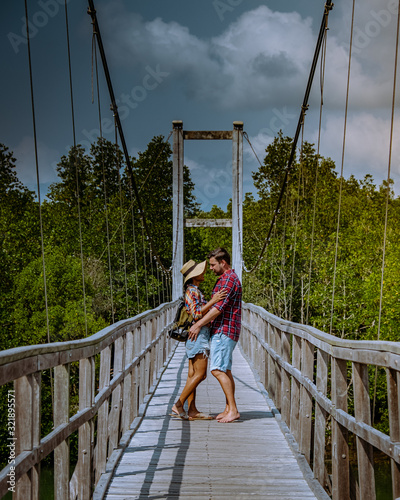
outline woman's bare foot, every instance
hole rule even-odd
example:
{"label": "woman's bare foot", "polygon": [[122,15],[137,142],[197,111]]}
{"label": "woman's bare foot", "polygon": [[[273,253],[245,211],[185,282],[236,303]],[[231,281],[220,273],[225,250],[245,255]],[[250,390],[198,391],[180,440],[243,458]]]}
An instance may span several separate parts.
{"label": "woman's bare foot", "polygon": [[239,419],[240,417],[240,413],[236,411],[237,412],[230,412],[226,413],[224,417],[218,420],[218,422],[223,423],[229,423]]}
{"label": "woman's bare foot", "polygon": [[183,406],[179,399],[173,406],[172,409],[172,413],[179,417],[187,419],[188,417],[183,407]]}

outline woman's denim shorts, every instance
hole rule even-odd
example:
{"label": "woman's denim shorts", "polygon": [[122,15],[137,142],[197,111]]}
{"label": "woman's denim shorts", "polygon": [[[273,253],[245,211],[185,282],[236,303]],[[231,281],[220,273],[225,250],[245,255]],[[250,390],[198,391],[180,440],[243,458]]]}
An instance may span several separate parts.
{"label": "woman's denim shorts", "polygon": [[186,342],[186,354],[189,359],[194,358],[198,354],[204,354],[205,357],[209,357],[210,349],[209,343],[210,339],[210,330],[208,326],[203,326],[200,331],[196,340],[195,341],[188,339]]}

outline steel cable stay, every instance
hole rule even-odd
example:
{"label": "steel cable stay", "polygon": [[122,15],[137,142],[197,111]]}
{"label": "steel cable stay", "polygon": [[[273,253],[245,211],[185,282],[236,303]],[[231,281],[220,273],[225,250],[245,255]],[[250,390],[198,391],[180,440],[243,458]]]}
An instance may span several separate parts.
{"label": "steel cable stay", "polygon": [[[287,224],[288,202],[289,198],[288,195],[288,191],[285,191],[285,202],[284,213],[283,228],[281,240],[282,241],[281,248],[281,266],[280,271],[281,279],[283,286],[284,307],[284,311],[283,316],[286,320],[288,317],[287,302],[287,283],[285,270],[286,262],[286,252],[285,247]],[[288,177],[288,183],[290,178]]]}
{"label": "steel cable stay", "polygon": [[119,191],[120,213],[120,222],[119,227],[121,227],[121,240],[123,253],[124,273],[125,298],[126,306],[126,313],[128,318],[130,316],[129,311],[128,289],[127,280],[127,274],[126,253],[125,244],[124,225],[123,210],[122,195],[122,191],[120,171],[120,166],[118,158],[118,138],[117,129],[115,125],[115,149],[116,163],[116,167],[118,182]]}
{"label": "steel cable stay", "polygon": [[310,299],[311,281],[313,258],[315,229],[316,209],[318,190],[318,181],[320,161],[320,147],[322,123],[322,115],[324,100],[324,87],[325,77],[327,44],[328,22],[328,18],[326,18],[325,36],[321,51],[320,74],[320,98],[319,121],[318,128],[317,151],[317,161],[314,185],[314,199],[313,204],[312,227],[311,236],[310,253],[309,270],[307,294],[306,315],[306,324],[308,324]]}
{"label": "steel cable stay", "polygon": [[85,276],[83,252],[83,241],[82,232],[81,213],[79,187],[79,172],[76,152],[76,137],[75,120],[74,105],[73,90],[72,71],[71,56],[69,32],[68,10],[67,5],[67,0],[65,0],[65,19],[66,29],[67,51],[68,59],[69,81],[70,91],[71,113],[73,140],[73,154],[75,170],[76,182],[77,207],[78,215],[78,227],[81,265],[82,281],[83,301],[84,312],[85,328],[86,337],[88,333],[87,318],[86,295]]}
{"label": "steel cable stay", "polygon": [[27,0],[25,0],[25,15],[26,33],[28,57],[28,62],[30,86],[31,105],[33,128],[33,134],[35,158],[36,179],[38,194],[38,203],[39,219],[40,229],[41,245],[44,292],[45,304],[46,322],[47,340],[49,344],[50,342],[49,314],[48,307],[47,282],[46,275],[45,252],[44,243],[43,220],[41,205],[40,174],[39,170],[38,151],[37,139],[36,120],[34,96],[33,77],[31,54],[28,11]]}
{"label": "steel cable stay", "polygon": [[[377,340],[380,340],[382,314],[383,298],[384,278],[386,254],[387,238],[388,217],[390,193],[391,169],[393,146],[394,118],[395,112],[397,75],[398,61],[398,52],[400,28],[400,0],[399,0],[397,20],[396,38],[394,62],[393,89],[392,96],[391,118],[391,122],[389,140],[389,149],[387,175],[386,197],[385,204],[384,231],[383,239],[382,260],[381,273],[379,306],[378,325]],[[372,421],[374,423],[376,398],[377,378],[377,367],[375,367],[372,416]]]}
{"label": "steel cable stay", "polygon": [[[30,88],[31,106],[32,115],[33,135],[35,159],[35,164],[37,187],[38,205],[40,232],[41,250],[43,277],[44,295],[45,303],[46,329],[47,343],[51,343],[49,317],[46,268],[46,264],[44,242],[43,221],[41,203],[40,177],[38,155],[37,133],[36,126],[35,101],[34,97],[33,76],[30,41],[28,9],[27,0],[24,1],[25,9],[25,14],[26,36],[27,41],[28,63]],[[50,369],[50,387],[52,406],[54,406],[54,388],[53,373]]]}
{"label": "steel cable stay", "polygon": [[[108,208],[107,195],[106,180],[104,160],[104,147],[102,131],[101,105],[100,100],[100,94],[98,72],[96,44],[94,42],[92,45],[94,60],[96,81],[97,98],[98,106],[99,126],[101,149],[101,162],[103,178],[104,200],[104,204],[106,228],[107,247],[110,290],[111,312],[112,318],[112,322],[115,322],[113,289],[111,257],[110,244],[109,229]],[[93,32],[93,43],[96,35]]]}
{"label": "steel cable stay", "polygon": [[[154,273],[153,260],[152,255],[151,248],[149,245],[149,254],[150,266],[151,276],[154,277]],[[155,304],[154,294],[152,290],[153,288],[153,283],[151,283],[151,287],[152,305],[153,310],[156,307]]]}
{"label": "steel cable stay", "polygon": [[140,299],[139,288],[138,271],[136,243],[135,221],[134,218],[133,203],[132,198],[133,198],[131,186],[129,185],[131,203],[131,207],[132,229],[133,238],[134,256],[134,261],[135,275],[137,302],[137,313],[141,312],[140,311]]}
{"label": "steel cable stay", "polygon": [[[258,257],[254,265],[249,269],[243,264],[244,270],[249,273],[253,272],[258,266],[270,241],[273,228],[277,217],[280,212],[280,208],[283,196],[285,192],[289,174],[292,168],[297,148],[297,144],[300,134],[305,114],[308,108],[308,102],[320,53],[325,37],[325,31],[329,14],[333,7],[332,0],[327,0],[324,7],[324,12],[321,24],[311,67],[307,84],[303,101],[301,108],[298,122],[288,162],[285,168],[285,173],[275,210],[274,210],[269,229],[262,248]],[[243,260],[243,253],[242,255],[242,262]]]}
{"label": "steel cable stay", "polygon": [[146,303],[147,308],[149,308],[149,301],[148,286],[147,271],[146,254],[145,243],[144,228],[142,223],[141,226],[142,243],[143,255],[143,265],[145,280]]}
{"label": "steel cable stay", "polygon": [[292,309],[293,297],[294,285],[295,265],[297,245],[298,222],[299,220],[300,198],[300,193],[301,183],[303,172],[303,158],[304,136],[304,122],[303,120],[302,128],[302,132],[300,153],[300,157],[299,162],[300,168],[298,178],[297,194],[297,198],[295,220],[295,228],[294,235],[293,252],[292,265],[291,286],[290,290],[289,313],[289,319],[292,320]]}
{"label": "steel cable stay", "polygon": [[[129,207],[126,209],[125,213],[122,218],[122,222],[130,215],[136,202],[133,198],[132,190],[130,186],[131,199]],[[168,137],[155,160],[150,169],[151,172],[156,165],[160,156],[164,150],[167,142],[168,142],[172,134],[172,131]],[[119,231],[121,227],[121,222],[117,227],[113,233],[110,238],[110,243],[115,238]],[[139,189],[139,194],[145,185],[145,184],[148,179],[149,173]],[[107,250],[107,246],[98,258],[97,260],[101,260]],[[129,184],[131,187],[131,180],[132,179],[128,178]],[[169,268],[166,272],[170,272]]]}
{"label": "steel cable stay", "polygon": [[97,41],[101,57],[106,80],[111,102],[111,108],[114,114],[125,158],[126,164],[131,181],[132,188],[137,204],[143,227],[148,238],[149,244],[152,249],[152,253],[160,266],[165,271],[169,271],[165,267],[156,249],[148,226],[146,217],[143,209],[131,163],[127,147],[117,106],[109,70],[99,27],[93,0],[88,0],[89,6],[88,12],[92,19],[93,29],[93,34]]}
{"label": "steel cable stay", "polygon": [[335,247],[334,266],[332,292],[330,326],[329,334],[332,334],[333,324],[334,305],[335,293],[338,254],[341,210],[342,197],[343,181],[344,161],[346,141],[348,106],[349,98],[350,80],[352,56],[352,51],[354,27],[355,0],[352,1],[352,13],[350,33],[349,53],[348,64],[347,81],[346,92],[345,111],[342,148],[340,177],[339,196],[337,220],[336,240]]}

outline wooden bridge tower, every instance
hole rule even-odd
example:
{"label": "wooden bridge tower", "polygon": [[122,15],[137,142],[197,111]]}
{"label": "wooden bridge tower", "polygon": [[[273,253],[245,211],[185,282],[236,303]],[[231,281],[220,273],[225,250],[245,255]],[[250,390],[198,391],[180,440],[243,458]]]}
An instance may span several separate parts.
{"label": "wooden bridge tower", "polygon": [[[242,211],[243,189],[243,122],[239,121],[233,122],[233,130],[227,131],[183,131],[183,121],[172,121],[173,125],[173,262],[172,279],[173,283],[172,296],[173,301],[182,295],[183,278],[180,270],[184,263],[184,227],[232,227],[232,266],[241,280],[242,270],[242,230],[243,224]],[[183,176],[184,154],[184,140],[232,140],[232,219],[184,219]]]}

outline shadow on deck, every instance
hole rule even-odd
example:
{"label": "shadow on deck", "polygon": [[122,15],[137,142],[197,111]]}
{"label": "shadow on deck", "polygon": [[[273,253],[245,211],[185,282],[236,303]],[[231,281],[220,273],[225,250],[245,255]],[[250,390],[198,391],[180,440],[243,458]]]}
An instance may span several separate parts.
{"label": "shadow on deck", "polygon": [[[187,376],[187,362],[183,345],[179,345],[159,383],[140,426],[122,455],[108,488],[105,498],[115,500],[186,498],[197,499],[251,498],[268,499],[288,499],[329,498],[307,469],[304,458],[291,448],[279,424],[280,414],[272,407],[265,391],[257,382],[250,367],[239,349],[234,351],[233,372],[236,384],[236,398],[241,417],[240,421],[229,424],[223,424],[216,421],[183,421],[169,415],[172,406],[183,387]],[[224,409],[225,399],[217,380],[210,374],[197,390],[197,405],[200,410],[215,415]],[[102,493],[98,490],[93,498],[102,498]]]}

